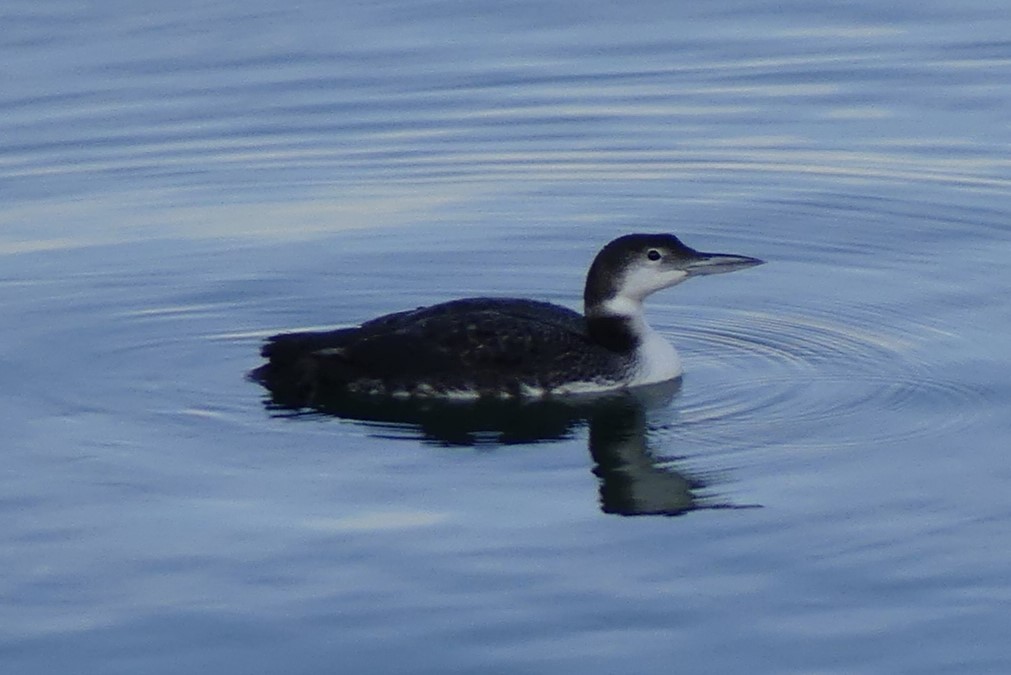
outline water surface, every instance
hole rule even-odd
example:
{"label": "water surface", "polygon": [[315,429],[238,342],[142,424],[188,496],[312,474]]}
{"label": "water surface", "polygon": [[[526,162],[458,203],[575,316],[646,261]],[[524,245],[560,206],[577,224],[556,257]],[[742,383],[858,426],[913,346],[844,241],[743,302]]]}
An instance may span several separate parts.
{"label": "water surface", "polygon": [[[1004,624],[1011,593],[1007,442],[1010,200],[1008,12],[990,3],[849,3],[843,7],[726,2],[680,7],[664,3],[479,3],[266,3],[5,3],[0,48],[8,72],[0,96],[0,280],[3,458],[0,474],[0,662],[5,672],[668,672],[673,664],[703,672],[999,672],[1011,666]],[[258,342],[275,331],[350,324],[387,312],[466,295],[519,295],[577,307],[586,266],[600,245],[622,232],[673,231],[694,247],[763,257],[765,267],[688,283],[650,298],[650,320],[683,353],[685,380],[662,404],[550,417],[551,431],[441,435],[422,425],[277,413],[244,374],[258,363]]]}

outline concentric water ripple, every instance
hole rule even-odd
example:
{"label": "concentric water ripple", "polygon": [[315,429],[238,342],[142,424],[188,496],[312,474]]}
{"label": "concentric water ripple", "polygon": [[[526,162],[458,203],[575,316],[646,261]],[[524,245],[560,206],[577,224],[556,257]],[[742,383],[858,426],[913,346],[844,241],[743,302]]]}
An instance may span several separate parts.
{"label": "concentric water ripple", "polygon": [[985,390],[946,378],[931,368],[923,356],[924,348],[938,333],[937,329],[908,323],[880,328],[879,315],[854,312],[831,319],[811,313],[785,313],[708,311],[693,319],[692,324],[669,331],[689,365],[684,389],[677,403],[678,418],[667,432],[707,446],[738,447],[764,443],[767,438],[810,446],[838,446],[873,443],[889,443],[970,426],[976,418]]}

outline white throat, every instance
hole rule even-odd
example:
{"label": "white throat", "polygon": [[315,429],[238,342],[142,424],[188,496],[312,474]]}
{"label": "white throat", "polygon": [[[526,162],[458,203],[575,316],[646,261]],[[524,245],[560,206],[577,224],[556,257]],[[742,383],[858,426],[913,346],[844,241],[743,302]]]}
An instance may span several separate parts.
{"label": "white throat", "polygon": [[624,277],[617,295],[640,303],[649,295],[659,290],[673,286],[687,279],[689,273],[679,269],[668,269],[664,270],[645,266],[638,266],[629,270]]}

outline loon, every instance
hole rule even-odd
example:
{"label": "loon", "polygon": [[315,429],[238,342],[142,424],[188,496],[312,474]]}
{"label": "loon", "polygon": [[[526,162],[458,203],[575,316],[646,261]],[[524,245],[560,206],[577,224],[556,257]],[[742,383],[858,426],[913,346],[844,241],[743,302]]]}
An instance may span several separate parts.
{"label": "loon", "polygon": [[670,234],[629,234],[615,239],[602,248],[589,267],[584,290],[584,314],[551,303],[525,299],[481,297],[461,299],[381,316],[354,327],[326,331],[283,333],[268,338],[260,351],[267,362],[249,375],[272,391],[309,403],[317,398],[336,394],[452,398],[528,398],[610,391],[673,380],[682,375],[682,365],[675,348],[645,321],[642,302],[650,294],[696,276],[728,272],[763,263],[755,257],[695,251]]}

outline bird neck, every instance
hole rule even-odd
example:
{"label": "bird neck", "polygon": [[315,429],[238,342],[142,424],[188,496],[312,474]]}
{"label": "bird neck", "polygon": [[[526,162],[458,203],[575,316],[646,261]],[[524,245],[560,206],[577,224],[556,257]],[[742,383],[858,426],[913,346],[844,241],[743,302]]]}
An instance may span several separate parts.
{"label": "bird neck", "polygon": [[625,353],[635,351],[642,343],[645,336],[650,330],[644,319],[641,302],[625,298],[615,297],[594,305],[586,304],[585,313],[589,336],[595,342],[614,352]]}

